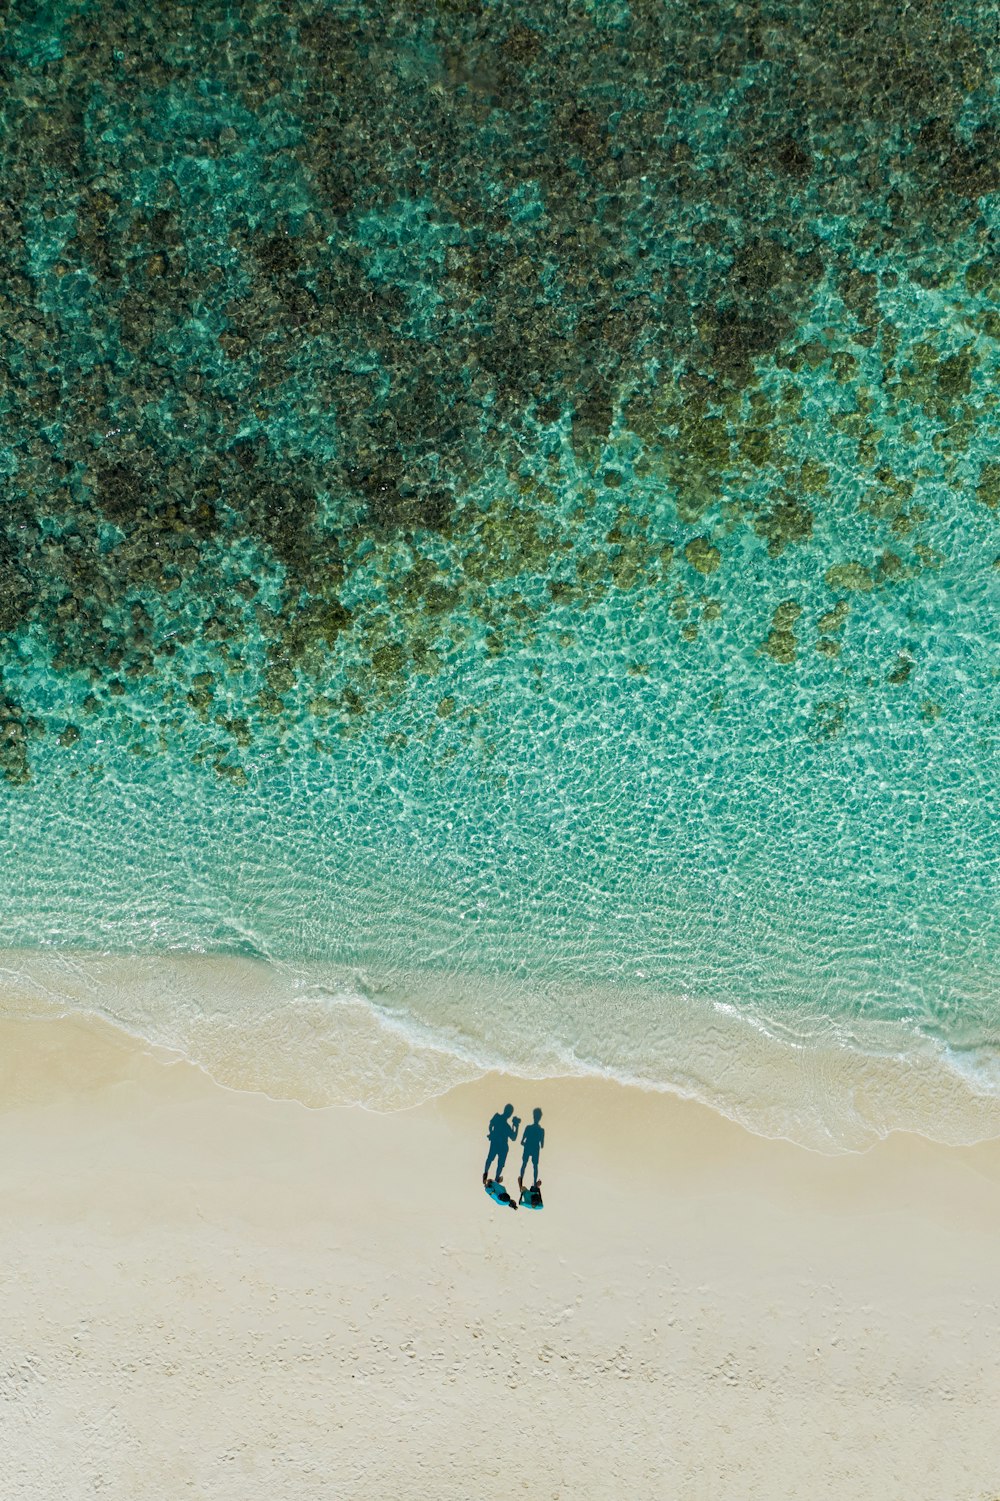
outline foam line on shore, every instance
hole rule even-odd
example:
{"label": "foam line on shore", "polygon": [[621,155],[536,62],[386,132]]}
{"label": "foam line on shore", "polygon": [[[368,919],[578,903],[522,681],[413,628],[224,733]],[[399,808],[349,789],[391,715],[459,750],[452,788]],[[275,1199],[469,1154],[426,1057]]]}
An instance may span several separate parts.
{"label": "foam line on shore", "polygon": [[[123,956],[19,949],[0,955],[0,1013],[17,1017],[81,1013],[99,1016],[149,1044],[170,1050],[194,1062],[221,1084],[315,1107],[356,1104],[381,1112],[408,1108],[495,1070],[531,1077],[594,1076],[702,1102],[757,1134],[828,1153],[862,1150],[894,1130],[908,1130],[945,1143],[967,1144],[1000,1136],[1000,1064],[989,1045],[962,1049],[891,1023],[854,1022],[840,1033],[824,1019],[783,1019],[779,1028],[726,1004],[687,997],[661,999],[658,1026],[636,1045],[635,997],[619,992],[450,973],[352,970],[280,965],[245,957],[174,952]],[[561,1040],[553,1020],[573,1017],[575,1044]]]}

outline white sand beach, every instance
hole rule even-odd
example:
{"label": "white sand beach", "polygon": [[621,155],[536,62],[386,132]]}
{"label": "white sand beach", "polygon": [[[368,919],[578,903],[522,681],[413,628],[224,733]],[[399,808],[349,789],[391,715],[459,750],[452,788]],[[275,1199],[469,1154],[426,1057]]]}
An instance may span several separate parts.
{"label": "white sand beach", "polygon": [[[381,1115],[346,1107],[316,1110],[222,1088],[192,1065],[153,1053],[102,1023],[68,1019],[0,1025],[0,1489],[4,1501],[153,1501],[186,1496],[211,1501],[378,1501],[617,1497],[789,1501],[993,1501],[1000,1493],[1000,1141],[960,1149],[896,1134],[863,1154],[826,1157],[754,1136],[698,1105],[591,1080],[531,1082],[491,1075],[413,1110]],[[544,1213],[500,1210],[480,1186],[487,1118],[509,1099],[526,1118],[536,1104],[545,1111]]]}

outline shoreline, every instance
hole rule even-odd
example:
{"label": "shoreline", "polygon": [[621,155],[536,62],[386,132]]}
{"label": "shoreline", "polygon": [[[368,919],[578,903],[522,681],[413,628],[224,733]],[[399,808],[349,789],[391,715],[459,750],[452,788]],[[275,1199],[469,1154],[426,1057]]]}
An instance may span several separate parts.
{"label": "shoreline", "polygon": [[[406,1110],[496,1071],[525,1078],[594,1080],[700,1104],[765,1139],[787,1141],[827,1155],[863,1151],[899,1130],[955,1146],[1000,1139],[1000,1048],[962,1051],[904,1031],[900,1023],[854,1023],[849,1047],[827,1030],[790,1017],[779,1033],[733,1007],[703,1001],[665,998],[657,1036],[650,1038],[651,1056],[667,1078],[600,1064],[551,1044],[539,1043],[537,1056],[517,1058],[517,1027],[528,1017],[535,992],[527,982],[490,980],[474,975],[282,964],[238,956],[181,952],[111,955],[58,949],[0,950],[0,1019],[89,1016],[119,1028],[143,1045],[185,1058],[222,1086],[319,1108],[358,1104],[379,1112]],[[558,1004],[568,1015],[577,996],[581,1017],[614,1017],[631,1003],[628,990],[601,992],[562,985]],[[492,1034],[476,1037],[463,1029],[476,1014],[489,1016]]]}
{"label": "shoreline", "polygon": [[[412,1109],[384,1115],[357,1107],[314,1109],[222,1088],[187,1061],[154,1053],[107,1025],[80,1017],[0,1023],[0,1185],[6,1375],[0,1383],[0,1472],[23,1501],[80,1501],[98,1486],[110,1501],[144,1501],[182,1492],[210,1501],[327,1501],[331,1494],[496,1501],[516,1493],[600,1501],[614,1493],[865,1500],[871,1495],[992,1497],[1000,1488],[1000,1466],[988,1417],[1000,1396],[996,1246],[1000,1237],[1000,1142],[953,1148],[897,1133],[863,1153],[829,1157],[753,1135],[701,1105],[597,1080],[528,1081],[493,1074]],[[525,1118],[536,1103],[544,1110],[543,1214],[495,1208],[480,1187],[487,1119],[509,1098]]]}

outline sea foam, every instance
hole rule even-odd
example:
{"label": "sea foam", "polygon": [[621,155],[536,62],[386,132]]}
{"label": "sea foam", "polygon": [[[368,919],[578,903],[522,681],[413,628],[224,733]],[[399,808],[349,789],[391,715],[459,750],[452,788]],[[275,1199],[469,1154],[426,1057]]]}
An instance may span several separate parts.
{"label": "sea foam", "polygon": [[[707,1104],[754,1132],[829,1153],[860,1150],[894,1130],[914,1131],[943,1142],[966,1144],[1000,1134],[1000,1074],[994,1042],[964,1052],[892,1022],[862,1023],[841,1036],[829,1021],[799,1030],[748,1018],[736,1007],[686,997],[634,996],[555,985],[539,988],[514,979],[503,982],[447,972],[392,973],[281,965],[235,956],[176,954],[114,956],[81,953],[6,951],[0,965],[0,1012],[17,1017],[95,1014],[151,1044],[191,1060],[225,1086],[299,1101],[306,1106],[357,1105],[381,1111],[404,1109],[494,1070],[535,1079],[559,1076],[611,1078],[625,1086],[666,1091]],[[600,1018],[630,1002],[633,1008],[654,1002],[665,1022],[654,1054],[639,1038],[599,1056],[595,1039],[610,1035]],[[545,1016],[545,1027],[522,1035],[506,1019],[514,1015]],[[568,1039],[573,1034],[594,1040],[593,1050]],[[566,1037],[554,1040],[560,1014]]]}

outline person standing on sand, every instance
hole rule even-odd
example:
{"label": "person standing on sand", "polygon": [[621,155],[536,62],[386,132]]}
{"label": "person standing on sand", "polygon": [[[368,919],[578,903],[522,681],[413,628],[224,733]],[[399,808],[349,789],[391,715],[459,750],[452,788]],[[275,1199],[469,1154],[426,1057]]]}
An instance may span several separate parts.
{"label": "person standing on sand", "polygon": [[484,1185],[488,1180],[490,1167],[495,1157],[497,1163],[497,1172],[496,1181],[502,1184],[502,1175],[510,1142],[516,1139],[520,1118],[513,1115],[513,1104],[507,1104],[502,1113],[495,1114],[490,1121],[488,1129],[488,1136],[490,1147],[483,1174]]}
{"label": "person standing on sand", "polygon": [[540,1107],[533,1110],[533,1122],[526,1127],[522,1137],[523,1157],[518,1182],[519,1188],[523,1190],[523,1180],[528,1161],[532,1162],[535,1189],[540,1186],[539,1171],[539,1154],[544,1144],[545,1131],[540,1124],[542,1113]]}

